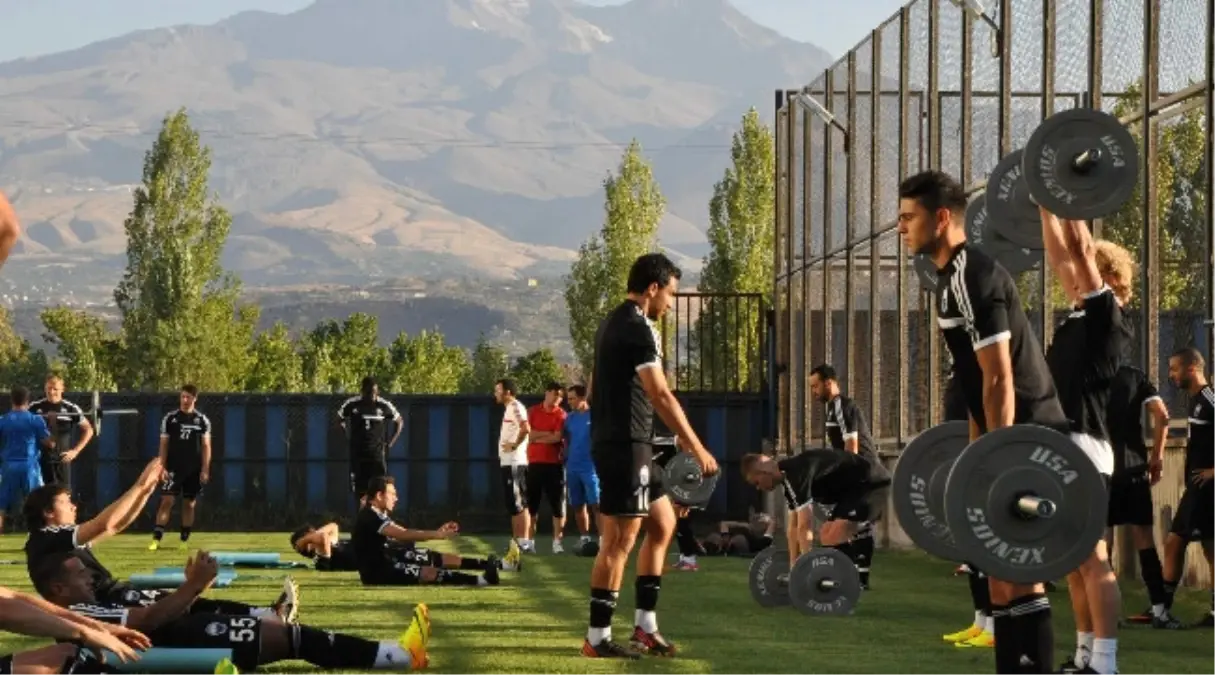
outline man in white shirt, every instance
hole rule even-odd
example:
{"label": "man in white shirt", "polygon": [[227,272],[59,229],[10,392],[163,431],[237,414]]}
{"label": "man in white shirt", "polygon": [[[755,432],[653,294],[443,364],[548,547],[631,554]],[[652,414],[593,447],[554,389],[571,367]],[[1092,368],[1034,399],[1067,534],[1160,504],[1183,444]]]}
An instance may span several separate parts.
{"label": "man in white shirt", "polygon": [[530,538],[530,517],[526,501],[526,487],[528,463],[527,451],[530,429],[526,408],[516,397],[516,386],[512,379],[500,379],[494,385],[494,399],[505,407],[498,445],[506,508],[511,515],[512,535],[523,552],[535,552],[534,542]]}

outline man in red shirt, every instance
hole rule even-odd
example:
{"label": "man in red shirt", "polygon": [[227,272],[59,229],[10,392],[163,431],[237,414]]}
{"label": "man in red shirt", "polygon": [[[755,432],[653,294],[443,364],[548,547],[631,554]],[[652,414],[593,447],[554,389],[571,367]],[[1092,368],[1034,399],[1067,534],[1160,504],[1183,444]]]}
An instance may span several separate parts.
{"label": "man in red shirt", "polygon": [[564,465],[564,439],[563,434],[566,412],[559,406],[565,389],[560,383],[551,382],[546,385],[544,401],[530,408],[528,414],[531,429],[527,448],[529,469],[526,491],[526,500],[531,516],[531,538],[534,542],[542,496],[547,496],[553,519],[553,540],[552,549],[555,554],[563,552],[562,539],[565,524],[566,484]]}

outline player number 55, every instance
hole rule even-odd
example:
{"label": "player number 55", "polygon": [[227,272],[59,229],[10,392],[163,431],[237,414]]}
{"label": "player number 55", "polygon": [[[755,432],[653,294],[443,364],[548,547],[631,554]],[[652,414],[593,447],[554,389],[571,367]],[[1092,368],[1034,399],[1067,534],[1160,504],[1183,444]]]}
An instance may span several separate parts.
{"label": "player number 55", "polygon": [[255,633],[254,629],[259,619],[255,617],[240,617],[230,619],[230,628],[229,635],[230,641],[235,643],[252,642],[255,638]]}

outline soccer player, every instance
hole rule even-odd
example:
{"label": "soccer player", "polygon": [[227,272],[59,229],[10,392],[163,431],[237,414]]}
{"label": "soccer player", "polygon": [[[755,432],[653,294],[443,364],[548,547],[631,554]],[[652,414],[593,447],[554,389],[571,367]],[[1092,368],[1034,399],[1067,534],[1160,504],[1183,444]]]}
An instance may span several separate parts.
{"label": "soccer player", "polygon": [[591,455],[590,409],[587,398],[587,388],[582,385],[572,385],[566,390],[570,409],[564,425],[564,437],[566,445],[565,467],[569,502],[574,512],[575,521],[580,533],[580,548],[585,546],[592,541],[592,522],[598,531],[599,509],[599,482]]}
{"label": "soccer player", "polygon": [[[50,420],[48,424],[55,439],[55,448],[44,448],[40,461],[43,484],[61,483],[71,489],[71,464],[85,448],[94,435],[93,428],[79,406],[63,398],[65,387],[63,379],[56,375],[50,375],[44,383],[45,398],[37,400],[30,405],[30,411]],[[73,431],[79,429],[77,442],[72,442]]]}
{"label": "soccer player", "polygon": [[[1026,317],[1015,285],[1009,273],[981,250],[965,241],[964,214],[967,204],[966,191],[955,179],[934,169],[911,176],[900,184],[898,230],[910,254],[928,256],[938,269],[938,283],[933,295],[939,309],[938,322],[954,364],[954,378],[959,381],[965,395],[973,440],[983,433],[1015,424],[1037,424],[1066,434],[1069,430],[1045,357]],[[995,628],[995,656],[997,673],[1046,672],[1053,667],[1053,639],[1050,606],[1043,584],[1025,585],[989,579]]]}
{"label": "soccer player", "polygon": [[74,552],[56,554],[46,559],[36,572],[33,581],[40,594],[55,604],[99,621],[122,625],[146,633],[155,647],[232,649],[232,661],[240,670],[250,670],[286,659],[301,659],[321,669],[377,670],[422,669],[428,664],[427,647],[430,629],[426,605],[416,605],[410,624],[399,641],[374,641],[299,624],[287,624],[276,619],[220,614],[188,614],[189,606],[214,583],[218,573],[218,563],[204,551],[186,561],[185,582],[181,587],[147,606],[127,607],[98,600],[94,591],[90,571]]}
{"label": "soccer player", "polygon": [[[387,452],[400,436],[404,427],[404,419],[392,403],[379,395],[379,389],[375,379],[369,376],[361,380],[360,395],[343,401],[338,412],[339,424],[347,434],[350,456],[350,473],[351,489],[362,507],[369,482],[373,479],[387,475]],[[394,424],[391,439],[387,435],[387,425],[390,421]]]}
{"label": "soccer player", "polygon": [[[368,586],[406,586],[424,584],[438,584],[476,586],[499,585],[499,570],[514,571],[520,567],[520,552],[514,542],[503,561],[440,555],[437,567],[429,550],[420,548],[393,549],[389,542],[406,543],[450,539],[458,535],[458,524],[450,522],[433,531],[407,529],[393,521],[390,515],[398,500],[393,477],[383,476],[369,482],[366,503],[357,516],[351,540],[361,582]],[[463,570],[483,571],[483,576],[444,569],[448,565]]]}
{"label": "soccer player", "polygon": [[19,507],[29,493],[42,485],[39,448],[53,449],[55,445],[45,419],[29,411],[29,391],[24,387],[13,387],[10,393],[11,410],[0,418],[0,533],[2,533],[5,514],[12,505]]}
{"label": "soccer player", "polygon": [[[162,472],[162,461],[158,457],[150,461],[132,487],[95,517],[83,523],[77,523],[77,510],[66,487],[57,484],[42,487],[29,494],[22,512],[31,531],[24,547],[30,576],[50,555],[75,552],[80,560],[92,573],[96,596],[105,602],[129,606],[140,606],[154,602],[164,595],[162,591],[137,589],[117,579],[92,553],[93,544],[120,533],[136,520],[154,490]],[[288,577],[278,600],[270,607],[255,607],[235,601],[200,598],[190,608],[192,612],[234,614],[252,616],[276,616],[290,623],[297,619],[299,600],[298,586]]]}
{"label": "soccer player", "polygon": [[[316,571],[359,571],[359,566],[352,539],[342,538],[338,524],[331,522],[319,527],[305,526],[290,534],[290,541],[293,549],[302,556],[314,560]],[[465,568],[483,570],[492,566],[502,571],[504,564],[502,560],[492,555],[483,559],[463,557],[415,547],[412,542],[404,543],[389,539],[385,546],[388,557],[409,563],[424,559],[427,566],[448,569],[460,569]]]}
{"label": "soccer player", "polygon": [[209,480],[211,457],[211,424],[205,414],[195,408],[199,390],[193,384],[185,384],[179,392],[179,409],[166,414],[161,421],[159,455],[166,469],[161,486],[161,499],[156,515],[156,524],[148,550],[157,551],[170,518],[176,497],[182,498],[180,541],[179,549],[186,550],[195,518],[197,500]]}
{"label": "soccer player", "polygon": [[776,521],[767,514],[760,512],[753,512],[747,522],[733,521],[722,521],[718,527],[718,531],[705,537],[702,544],[708,555],[722,554],[727,556],[750,557],[770,547],[773,542],[776,529]]}
{"label": "soccer player", "polygon": [[564,443],[564,427],[567,415],[560,405],[565,390],[558,382],[549,382],[546,386],[543,401],[529,409],[527,414],[530,431],[527,448],[528,459],[527,492],[526,498],[530,522],[530,532],[529,541],[533,541],[538,525],[538,517],[542,501],[546,496],[552,512],[553,537],[552,550],[554,554],[564,553],[562,538],[566,520],[566,475],[563,460],[565,452]]}
{"label": "soccer player", "polygon": [[495,383],[494,396],[496,402],[505,406],[498,445],[505,502],[511,518],[512,536],[522,551],[535,553],[534,543],[530,538],[531,528],[529,511],[527,507],[528,448],[530,429],[526,408],[516,397],[517,389],[513,380],[504,378]]}

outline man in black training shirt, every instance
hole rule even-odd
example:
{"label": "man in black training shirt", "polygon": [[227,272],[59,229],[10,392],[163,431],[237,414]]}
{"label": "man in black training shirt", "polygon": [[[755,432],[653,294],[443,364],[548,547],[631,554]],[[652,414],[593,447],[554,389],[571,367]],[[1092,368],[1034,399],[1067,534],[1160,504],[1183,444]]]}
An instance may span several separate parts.
{"label": "man in black training shirt", "polygon": [[179,409],[166,414],[161,421],[159,455],[166,469],[161,486],[161,494],[152,541],[147,550],[157,551],[171,516],[174,503],[177,497],[182,498],[180,549],[186,550],[195,518],[197,500],[209,480],[211,457],[211,424],[205,414],[195,408],[199,390],[193,384],[185,384],[179,392]]}
{"label": "man in black training shirt", "polygon": [[[910,254],[927,255],[938,268],[939,282],[932,298],[938,309],[938,323],[954,363],[955,375],[966,395],[972,440],[983,432],[1017,424],[1037,424],[1066,434],[1069,424],[1064,415],[1041,348],[1027,321],[1012,277],[987,254],[966,242],[964,222],[967,201],[964,188],[954,179],[939,171],[927,171],[908,178],[900,186],[899,231]],[[1042,584],[1024,585],[989,579],[996,636],[995,649],[997,673],[1051,672],[1053,645],[1050,606]]]}
{"label": "man in black training shirt", "polygon": [[[54,448],[43,448],[40,463],[43,483],[47,485],[56,483],[64,485],[71,489],[71,464],[85,448],[94,435],[91,423],[83,416],[81,407],[63,398],[65,386],[63,379],[53,374],[45,380],[45,397],[30,404],[30,412],[47,417],[50,431],[55,440]],[[78,428],[80,433],[76,443],[72,442],[72,434]]]}
{"label": "man in black training shirt", "polygon": [[[453,522],[446,523],[436,531],[406,529],[392,520],[391,513],[397,502],[397,493],[392,477],[383,476],[370,480],[365,504],[358,513],[351,538],[353,554],[362,584],[369,586],[409,586],[421,584],[439,584],[476,586],[499,585],[499,570],[514,571],[519,569],[521,556],[517,544],[512,543],[504,561],[492,556],[488,559],[468,558],[412,547],[417,542],[454,538],[458,533],[458,525]],[[453,569],[483,571],[483,576],[454,571]]]}
{"label": "man in black training shirt", "polygon": [[[1162,569],[1153,534],[1154,510],[1151,487],[1160,481],[1168,426],[1168,411],[1156,388],[1143,371],[1123,364],[1111,383],[1106,418],[1110,441],[1114,452],[1114,471],[1111,478],[1107,546],[1113,542],[1113,527],[1127,526],[1132,541],[1138,553],[1141,574],[1151,603],[1150,610],[1128,618],[1131,623],[1150,623],[1154,617],[1165,613]],[[1150,455],[1144,442],[1145,434],[1142,420],[1146,411],[1152,419],[1153,446]]]}
{"label": "man in black training shirt", "polygon": [[[833,449],[854,454],[860,454],[871,462],[879,461],[874,442],[865,415],[852,399],[842,395],[835,369],[828,364],[821,364],[812,369],[810,376],[810,385],[813,396],[824,404],[826,436]],[[863,588],[868,589],[870,568],[875,549],[872,522],[864,522],[857,528],[850,542],[836,546],[852,559],[858,570]]]}
{"label": "man in black training shirt", "polygon": [[[338,411],[339,423],[347,434],[350,456],[350,473],[351,489],[358,499],[361,508],[370,480],[387,475],[387,451],[396,441],[403,430],[404,420],[391,402],[379,396],[378,385],[370,375],[362,380],[359,396],[350,398],[343,402]],[[389,421],[393,424],[392,437],[388,437],[387,430]]]}
{"label": "man in black training shirt", "polygon": [[218,563],[203,551],[188,560],[185,569],[185,584],[147,606],[129,607],[98,600],[90,580],[91,573],[74,552],[52,554],[36,571],[32,580],[41,595],[53,603],[95,620],[126,626],[145,633],[155,647],[195,649],[230,649],[232,663],[245,672],[279,661],[291,659],[303,660],[320,669],[346,669],[354,671],[420,669],[428,665],[427,645],[430,633],[428,610],[425,605],[416,605],[408,626],[397,641],[375,641],[300,624],[287,624],[275,618],[191,613],[189,609],[214,582],[218,574]]}
{"label": "man in black training shirt", "polygon": [[[694,432],[665,377],[655,321],[659,320],[673,304],[681,272],[665,255],[654,253],[641,256],[632,265],[627,280],[627,299],[613,310],[598,327],[590,386],[591,408],[591,455],[601,484],[600,507],[601,546],[591,571],[590,621],[581,654],[594,658],[639,658],[639,652],[670,657],[676,649],[659,634],[655,612],[666,554],[677,521],[670,499],[663,492],[660,469],[654,465],[654,412],[677,438],[682,451],[693,454],[706,476],[717,473],[717,463]],[[635,625],[628,648],[611,640],[611,622],[628,557],[644,524],[645,536],[637,560]]]}
{"label": "man in black training shirt", "polygon": [[[1173,519],[1171,528],[1165,542],[1164,578],[1166,611],[1164,616],[1153,619],[1153,628],[1178,629],[1183,626],[1171,613],[1173,598],[1184,568],[1186,549],[1191,542],[1200,542],[1204,556],[1215,574],[1213,559],[1213,540],[1215,536],[1215,423],[1215,393],[1206,375],[1204,358],[1196,348],[1188,347],[1177,351],[1169,358],[1169,378],[1175,386],[1189,394],[1188,435],[1184,466],[1184,491]],[[1215,596],[1213,596],[1211,611],[1197,625],[1210,628],[1215,621]]]}

